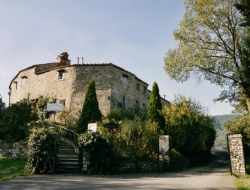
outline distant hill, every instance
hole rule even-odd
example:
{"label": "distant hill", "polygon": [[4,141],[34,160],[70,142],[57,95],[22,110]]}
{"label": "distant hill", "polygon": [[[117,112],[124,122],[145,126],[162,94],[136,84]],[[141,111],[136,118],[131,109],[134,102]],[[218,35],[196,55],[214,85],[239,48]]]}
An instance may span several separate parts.
{"label": "distant hill", "polygon": [[222,129],[224,129],[223,124],[225,121],[235,118],[237,115],[233,114],[229,114],[225,115],[217,115],[213,116],[215,119],[215,123],[216,129],[224,130]]}
{"label": "distant hill", "polygon": [[238,115],[233,114],[229,114],[227,115],[219,115],[213,116],[215,119],[216,133],[216,137],[214,145],[214,147],[219,148],[227,149],[227,142],[226,135],[230,132],[226,130],[223,125],[225,121],[235,118]]}

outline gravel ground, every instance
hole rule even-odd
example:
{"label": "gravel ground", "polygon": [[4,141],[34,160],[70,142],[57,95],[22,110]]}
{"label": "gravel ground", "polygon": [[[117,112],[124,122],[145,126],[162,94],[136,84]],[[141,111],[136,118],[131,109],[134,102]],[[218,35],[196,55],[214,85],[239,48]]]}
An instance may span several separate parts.
{"label": "gravel ground", "polygon": [[213,154],[217,156],[217,160],[214,162],[206,166],[193,169],[182,172],[157,174],[130,174],[122,175],[100,176],[94,175],[72,174],[63,174],[41,175],[37,175],[18,177],[14,179],[0,183],[0,189],[9,189],[13,190],[18,189],[30,190],[51,189],[59,190],[64,189],[72,190],[79,189],[101,190],[116,189],[120,190],[125,189],[135,189],[152,190],[156,189],[191,190],[229,190],[234,190],[236,189],[233,184],[233,178],[230,174],[230,171],[227,152],[213,149]]}

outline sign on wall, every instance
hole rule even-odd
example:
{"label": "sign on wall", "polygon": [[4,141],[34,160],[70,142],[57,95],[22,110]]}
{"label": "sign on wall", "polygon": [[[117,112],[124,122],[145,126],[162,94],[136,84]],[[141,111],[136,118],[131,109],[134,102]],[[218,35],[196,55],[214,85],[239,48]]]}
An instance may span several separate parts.
{"label": "sign on wall", "polygon": [[48,103],[47,106],[47,107],[46,111],[49,112],[51,111],[58,112],[62,111],[63,107],[63,105],[61,104],[52,103]]}
{"label": "sign on wall", "polygon": [[88,126],[88,131],[96,132],[97,130],[97,123],[89,123]]}

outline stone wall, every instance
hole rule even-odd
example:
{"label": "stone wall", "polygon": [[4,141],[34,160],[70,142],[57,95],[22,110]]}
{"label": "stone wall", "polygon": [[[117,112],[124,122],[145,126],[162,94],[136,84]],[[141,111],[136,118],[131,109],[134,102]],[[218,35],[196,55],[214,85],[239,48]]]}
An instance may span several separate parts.
{"label": "stone wall", "polygon": [[0,143],[0,158],[27,158],[27,153],[28,151],[27,144],[19,142],[16,142],[12,143]]}
{"label": "stone wall", "polygon": [[246,173],[245,166],[244,151],[242,139],[242,135],[240,134],[235,134],[231,135],[228,135],[229,153],[230,154],[231,170],[232,173]]}

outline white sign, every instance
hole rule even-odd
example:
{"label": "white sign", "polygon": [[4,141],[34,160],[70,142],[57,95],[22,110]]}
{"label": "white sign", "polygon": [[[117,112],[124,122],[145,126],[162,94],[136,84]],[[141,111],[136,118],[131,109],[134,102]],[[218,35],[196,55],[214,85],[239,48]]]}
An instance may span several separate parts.
{"label": "white sign", "polygon": [[63,105],[61,104],[52,103],[48,103],[47,106],[46,112],[47,111],[53,111],[58,112],[62,111],[63,107]]}
{"label": "white sign", "polygon": [[97,123],[89,123],[88,126],[88,130],[91,131],[96,132],[97,130]]}

